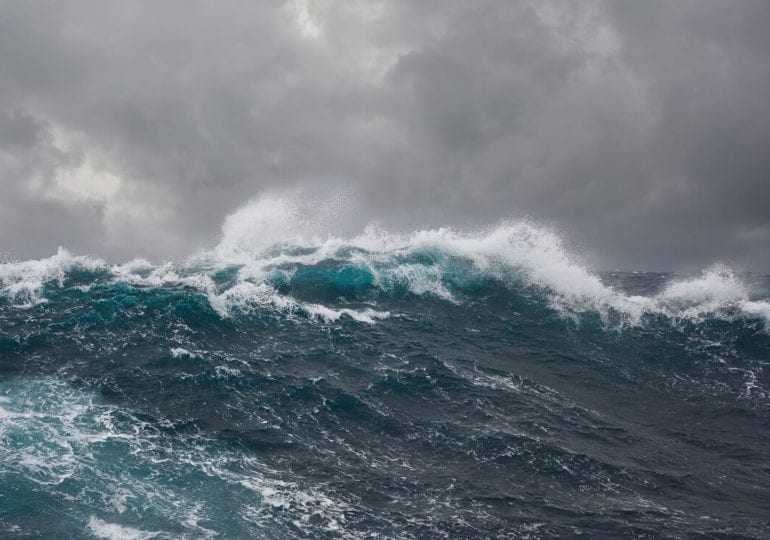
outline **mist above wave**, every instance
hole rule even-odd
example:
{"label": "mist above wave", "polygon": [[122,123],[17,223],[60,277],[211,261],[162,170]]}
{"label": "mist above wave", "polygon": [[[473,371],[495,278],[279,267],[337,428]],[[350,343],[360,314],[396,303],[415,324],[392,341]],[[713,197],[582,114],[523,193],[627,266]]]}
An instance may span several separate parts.
{"label": "mist above wave", "polygon": [[[659,315],[674,319],[698,320],[709,316],[760,318],[770,325],[770,304],[765,298],[754,298],[745,282],[729,268],[718,264],[694,276],[673,279],[656,294],[646,296],[629,294],[607,284],[569,252],[558,233],[526,221],[505,221],[487,229],[469,232],[448,228],[418,230],[407,233],[392,233],[372,225],[355,235],[335,235],[329,208],[306,199],[265,196],[232,213],[223,223],[221,240],[213,249],[202,251],[184,263],[155,265],[141,259],[115,266],[93,257],[75,256],[63,249],[47,259],[0,264],[0,294],[24,308],[46,300],[44,292],[46,284],[63,286],[67,273],[74,269],[104,274],[109,280],[147,287],[190,286],[206,296],[212,308],[224,318],[235,312],[267,308],[286,313],[301,313],[312,319],[334,321],[344,316],[369,324],[391,315],[372,306],[363,308],[334,308],[321,304],[301,301],[280,290],[282,282],[291,284],[299,270],[332,264],[332,270],[355,269],[369,287],[387,294],[405,290],[414,295],[430,295],[454,302],[461,301],[456,292],[464,286],[490,279],[509,288],[533,288],[553,308],[567,316],[596,311],[606,320],[619,317],[622,324],[639,325],[647,315]],[[224,282],[216,277],[225,269],[235,274]]]}

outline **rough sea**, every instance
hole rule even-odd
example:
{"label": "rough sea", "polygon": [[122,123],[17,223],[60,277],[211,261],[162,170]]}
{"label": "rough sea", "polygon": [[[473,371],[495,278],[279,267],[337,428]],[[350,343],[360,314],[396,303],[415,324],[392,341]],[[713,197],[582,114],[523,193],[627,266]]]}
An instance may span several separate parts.
{"label": "rough sea", "polygon": [[47,259],[0,263],[0,537],[87,538],[526,538],[573,537],[768,538],[770,526],[770,277],[716,265],[694,274],[589,271],[554,232],[525,222],[509,222],[472,233],[443,228],[396,235],[371,227],[354,236],[318,235],[288,200],[266,198],[229,216],[218,245],[183,262],[155,264],[139,259],[118,265],[61,250]]}

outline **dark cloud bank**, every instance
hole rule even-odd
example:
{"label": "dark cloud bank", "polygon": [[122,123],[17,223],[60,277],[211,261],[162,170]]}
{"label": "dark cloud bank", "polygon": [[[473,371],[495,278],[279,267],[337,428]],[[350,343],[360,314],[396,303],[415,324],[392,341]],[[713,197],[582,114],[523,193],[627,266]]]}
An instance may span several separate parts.
{"label": "dark cloud bank", "polygon": [[652,269],[693,269],[717,260],[760,271],[770,271],[770,6],[763,1],[684,0],[675,2],[301,2],[1,2],[0,35],[0,251],[17,258],[48,256],[60,245],[114,259],[179,257],[216,240],[223,217],[262,191],[302,186],[355,193],[357,221],[375,220],[392,229],[448,224],[464,227],[522,215],[552,225],[601,266]]}

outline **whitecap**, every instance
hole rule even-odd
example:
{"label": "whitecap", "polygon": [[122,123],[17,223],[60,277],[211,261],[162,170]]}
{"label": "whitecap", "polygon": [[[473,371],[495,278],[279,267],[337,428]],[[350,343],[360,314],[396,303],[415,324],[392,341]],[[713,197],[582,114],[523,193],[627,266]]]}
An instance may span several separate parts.
{"label": "whitecap", "polygon": [[106,522],[100,519],[95,516],[91,516],[88,523],[88,527],[92,534],[98,538],[110,540],[146,540],[158,537],[161,533],[145,531],[113,523]]}

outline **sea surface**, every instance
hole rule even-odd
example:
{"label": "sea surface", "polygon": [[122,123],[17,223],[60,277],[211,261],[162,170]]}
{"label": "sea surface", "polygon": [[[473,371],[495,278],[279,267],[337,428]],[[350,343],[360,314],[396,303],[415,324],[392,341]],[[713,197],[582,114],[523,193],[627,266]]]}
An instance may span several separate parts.
{"label": "sea surface", "polygon": [[317,237],[288,201],[267,198],[228,217],[220,244],[183,262],[155,264],[140,259],[119,265],[62,250],[46,259],[0,263],[0,537],[89,538],[443,538],[651,537],[768,538],[770,529],[770,276],[737,273],[720,264],[692,274],[588,271],[553,232],[524,222],[509,222],[471,233],[442,228],[395,235],[370,227],[357,235]]}

